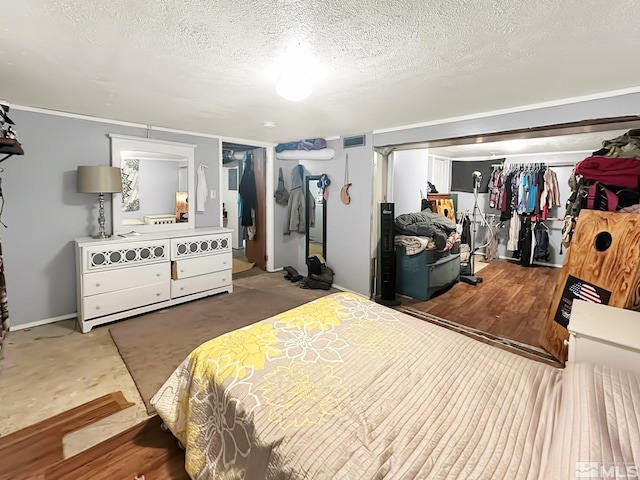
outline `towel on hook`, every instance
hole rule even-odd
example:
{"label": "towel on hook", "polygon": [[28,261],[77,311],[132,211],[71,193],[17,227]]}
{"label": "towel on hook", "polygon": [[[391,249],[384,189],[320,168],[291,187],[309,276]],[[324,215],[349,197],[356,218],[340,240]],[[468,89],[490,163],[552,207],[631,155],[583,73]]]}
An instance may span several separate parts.
{"label": "towel on hook", "polygon": [[205,171],[207,167],[204,164],[200,163],[198,167],[197,174],[196,202],[197,212],[204,212],[207,195],[208,187],[207,187]]}

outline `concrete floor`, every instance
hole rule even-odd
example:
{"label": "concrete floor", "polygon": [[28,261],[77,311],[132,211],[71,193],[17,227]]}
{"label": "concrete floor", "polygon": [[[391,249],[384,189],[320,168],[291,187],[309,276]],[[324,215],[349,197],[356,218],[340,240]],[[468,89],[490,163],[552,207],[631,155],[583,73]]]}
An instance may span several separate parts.
{"label": "concrete floor", "polygon": [[134,383],[112,340],[107,326],[97,327],[87,334],[81,334],[76,328],[75,319],[9,333],[4,359],[0,363],[0,435],[8,434],[106,394],[121,390],[127,400],[135,405],[64,437],[64,449],[65,457],[74,455],[140,422],[148,416]]}
{"label": "concrete floor", "polygon": [[[149,417],[135,384],[118,352],[109,332],[109,324],[97,327],[87,334],[81,334],[74,319],[28,329],[10,332],[5,342],[4,357],[0,362],[0,436],[6,435],[109,393],[121,390],[126,399],[135,405],[65,436],[64,441],[65,458],[74,455],[99,443],[139,423]],[[235,286],[245,286],[249,288],[263,280],[253,276],[233,280]],[[281,288],[294,288],[289,282],[282,282]],[[280,280],[281,273],[273,274]],[[295,293],[300,294],[299,290],[296,286]],[[305,290],[305,295],[313,291]]]}

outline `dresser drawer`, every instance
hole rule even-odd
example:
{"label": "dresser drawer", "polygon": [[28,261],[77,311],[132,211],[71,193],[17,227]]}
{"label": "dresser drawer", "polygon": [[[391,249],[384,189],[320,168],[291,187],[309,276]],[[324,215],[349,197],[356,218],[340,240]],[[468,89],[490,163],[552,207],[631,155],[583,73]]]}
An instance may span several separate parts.
{"label": "dresser drawer", "polygon": [[211,255],[195,258],[186,259],[174,261],[172,265],[172,279],[182,279],[230,269],[232,268],[232,253],[223,253],[221,254]]}
{"label": "dresser drawer", "polygon": [[83,296],[89,296],[106,293],[114,291],[138,287],[158,283],[168,279],[170,274],[170,262],[155,264],[86,274],[83,277]]}
{"label": "dresser drawer", "polygon": [[231,233],[223,233],[219,234],[213,234],[171,239],[171,260],[185,259],[195,257],[199,257],[212,254],[227,252],[231,252]]}
{"label": "dresser drawer", "polygon": [[117,291],[86,297],[82,300],[83,304],[83,311],[85,320],[155,303],[165,301],[170,299],[170,281]]}
{"label": "dresser drawer", "polygon": [[171,297],[175,298],[204,291],[231,285],[232,279],[232,271],[230,270],[176,280],[171,280]]}
{"label": "dresser drawer", "polygon": [[85,247],[82,248],[82,256],[83,272],[87,273],[111,270],[115,268],[124,268],[133,267],[155,263],[167,262],[170,258],[169,243],[169,239],[162,239],[160,240],[145,240],[126,242],[113,241],[115,242],[102,245]]}

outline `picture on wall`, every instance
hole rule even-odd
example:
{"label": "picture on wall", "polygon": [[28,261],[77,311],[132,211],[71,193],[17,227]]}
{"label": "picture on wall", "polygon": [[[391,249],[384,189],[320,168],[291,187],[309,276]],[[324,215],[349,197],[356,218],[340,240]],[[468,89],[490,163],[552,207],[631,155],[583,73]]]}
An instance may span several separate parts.
{"label": "picture on wall", "polygon": [[140,161],[137,159],[126,159],[123,161],[122,172],[122,212],[132,212],[140,210],[139,185],[139,179]]}

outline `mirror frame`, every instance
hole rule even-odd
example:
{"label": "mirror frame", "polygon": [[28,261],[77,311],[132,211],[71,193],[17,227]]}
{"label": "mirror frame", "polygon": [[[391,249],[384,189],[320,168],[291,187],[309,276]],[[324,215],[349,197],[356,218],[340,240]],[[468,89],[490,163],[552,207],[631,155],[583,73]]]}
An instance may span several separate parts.
{"label": "mirror frame", "polygon": [[[322,177],[319,175],[309,175],[305,177],[305,221],[306,225],[305,234],[305,265],[309,256],[309,232],[310,228],[309,221],[310,217],[308,197],[306,196],[310,194],[309,187],[309,181],[319,181]],[[326,262],[326,258],[327,216],[327,201],[323,197],[322,202],[323,207],[322,220],[323,224],[322,241],[323,241],[322,248],[322,256]]]}
{"label": "mirror frame", "polygon": [[111,146],[111,166],[122,168],[122,160],[128,158],[138,158],[142,155],[149,159],[187,161],[188,192],[188,198],[193,200],[188,203],[188,222],[181,222],[173,224],[151,225],[123,225],[122,206],[122,193],[112,193],[112,227],[114,235],[135,231],[140,233],[151,232],[159,232],[177,230],[195,229],[195,151],[196,145],[121,135],[110,134]]}

